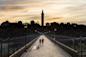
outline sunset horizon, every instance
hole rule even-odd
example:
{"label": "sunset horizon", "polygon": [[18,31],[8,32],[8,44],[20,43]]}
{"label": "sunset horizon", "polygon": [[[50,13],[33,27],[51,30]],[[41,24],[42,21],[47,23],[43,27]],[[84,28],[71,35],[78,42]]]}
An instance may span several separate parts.
{"label": "sunset horizon", "polygon": [[54,1],[50,0],[42,0],[44,1],[40,0],[14,0],[16,1],[10,0],[0,0],[0,23],[4,22],[8,20],[10,22],[15,22],[22,21],[24,23],[30,23],[31,20],[33,20],[38,23],[40,24],[41,23],[40,20],[41,11],[44,10],[45,16],[45,23],[49,22],[49,23],[53,22],[62,23],[60,22],[66,23],[68,22],[73,23],[82,24],[86,25],[86,15],[85,17],[86,13],[86,9],[85,11],[86,5],[86,1],[84,0],[71,0],[73,1],[69,0],[52,0]]}

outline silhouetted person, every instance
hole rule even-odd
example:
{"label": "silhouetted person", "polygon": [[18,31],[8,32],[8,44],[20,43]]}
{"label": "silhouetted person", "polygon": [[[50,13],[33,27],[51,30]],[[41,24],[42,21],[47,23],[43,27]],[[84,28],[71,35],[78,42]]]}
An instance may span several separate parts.
{"label": "silhouetted person", "polygon": [[42,41],[41,40],[40,38],[39,41],[40,45]]}
{"label": "silhouetted person", "polygon": [[41,39],[42,45],[44,43],[44,39]]}

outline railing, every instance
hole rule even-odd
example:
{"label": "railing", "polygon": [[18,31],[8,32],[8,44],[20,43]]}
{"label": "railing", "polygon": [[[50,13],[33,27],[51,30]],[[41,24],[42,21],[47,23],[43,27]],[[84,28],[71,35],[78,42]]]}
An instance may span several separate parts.
{"label": "railing", "polygon": [[48,36],[47,36],[50,40],[57,44],[63,49],[67,52],[73,57],[78,57],[78,51],[73,49],[74,48],[71,48],[68,46],[56,40],[55,39]]}
{"label": "railing", "polygon": [[62,43],[78,51],[78,56],[81,57],[86,57],[86,37],[83,37],[79,35],[80,37],[65,36],[56,34],[56,32],[52,33],[48,32],[49,33],[45,34],[55,39],[56,40],[57,40]]}
{"label": "railing", "polygon": [[8,57],[18,50],[22,48],[21,47],[25,48],[22,46],[26,46],[24,45],[28,46],[26,45],[28,42],[29,46],[28,44],[29,47],[31,45],[31,41],[32,41],[38,37],[40,35],[38,34],[31,34],[33,35],[29,35],[17,37],[11,37],[13,38],[10,37],[4,40],[2,39],[4,38],[0,39],[0,57]]}
{"label": "railing", "polygon": [[26,53],[26,49],[28,49],[37,39],[38,38],[35,39],[28,43],[24,46],[11,55],[8,57],[20,57],[25,51]]}

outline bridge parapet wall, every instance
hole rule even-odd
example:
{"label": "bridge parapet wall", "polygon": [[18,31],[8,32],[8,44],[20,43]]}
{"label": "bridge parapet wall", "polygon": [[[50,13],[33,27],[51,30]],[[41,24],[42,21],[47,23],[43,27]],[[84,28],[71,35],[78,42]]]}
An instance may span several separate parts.
{"label": "bridge parapet wall", "polygon": [[56,44],[58,45],[67,52],[73,57],[78,57],[78,51],[73,49],[66,45],[50,37],[47,37]]}
{"label": "bridge parapet wall", "polygon": [[31,48],[31,45],[38,39],[36,38],[34,39],[30,42],[28,43],[24,46],[19,49],[11,55],[8,57],[20,57],[25,51],[26,53],[26,48],[27,50],[30,46]]}

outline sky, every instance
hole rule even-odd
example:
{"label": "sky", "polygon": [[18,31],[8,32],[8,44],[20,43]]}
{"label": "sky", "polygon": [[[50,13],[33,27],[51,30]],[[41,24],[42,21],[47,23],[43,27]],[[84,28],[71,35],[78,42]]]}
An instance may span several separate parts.
{"label": "sky", "polygon": [[86,25],[86,15],[85,17],[86,13],[86,0],[0,0],[0,23],[1,23],[7,20],[10,22],[15,22],[22,21],[24,23],[28,23],[32,20],[35,20],[35,22],[40,23],[40,19],[41,21],[40,16],[42,15],[40,15],[42,10],[44,10],[45,16],[45,23],[47,22],[51,23],[49,22],[58,22],[58,23],[62,22],[66,23],[67,22],[73,23],[84,24]]}

